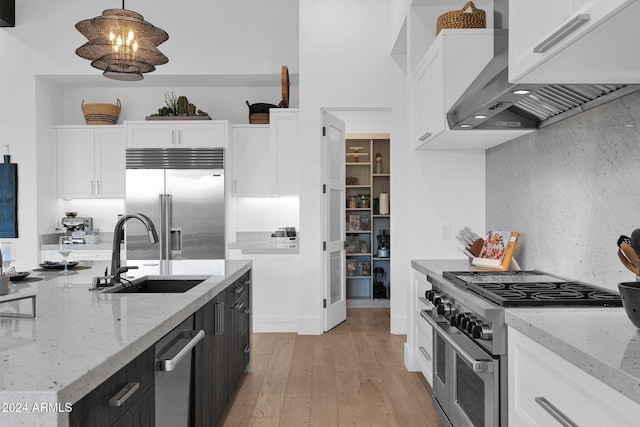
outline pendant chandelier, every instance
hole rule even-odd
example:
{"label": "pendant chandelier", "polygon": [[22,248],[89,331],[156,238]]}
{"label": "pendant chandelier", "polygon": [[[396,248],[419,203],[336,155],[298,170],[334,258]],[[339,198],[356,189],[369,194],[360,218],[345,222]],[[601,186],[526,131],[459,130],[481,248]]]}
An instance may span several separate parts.
{"label": "pendant chandelier", "polygon": [[89,40],[76,50],[76,54],[85,59],[91,60],[92,66],[103,71],[104,76],[116,80],[133,81],[142,80],[144,73],[155,71],[155,66],[167,63],[169,59],[156,47],[170,38],[168,34],[163,30],[145,21],[142,15],[126,9],[123,0],[121,9],[110,9],[103,11],[102,15],[78,22],[74,27]]}

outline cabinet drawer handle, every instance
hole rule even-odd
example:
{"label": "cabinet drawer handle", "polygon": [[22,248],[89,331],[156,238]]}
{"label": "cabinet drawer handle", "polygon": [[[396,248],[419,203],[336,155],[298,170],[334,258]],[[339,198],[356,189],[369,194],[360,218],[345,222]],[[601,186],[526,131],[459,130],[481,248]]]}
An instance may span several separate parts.
{"label": "cabinet drawer handle", "polygon": [[535,402],[537,403],[548,413],[555,419],[564,427],[577,427],[579,426],[575,423],[554,405],[550,402],[544,397],[540,396],[534,398]]}
{"label": "cabinet drawer handle", "polygon": [[250,353],[250,345],[249,345],[245,346],[245,347],[243,351],[245,353]]}
{"label": "cabinet drawer handle", "polygon": [[100,194],[101,193],[100,188],[100,181],[98,180],[96,180],[96,194]]}
{"label": "cabinet drawer handle", "polygon": [[243,283],[245,285],[249,285],[251,283],[251,279],[249,278],[248,278],[244,280]]}
{"label": "cabinet drawer handle", "polygon": [[579,14],[564,25],[554,33],[546,39],[536,46],[534,47],[533,52],[536,53],[543,53],[551,47],[559,42],[586,22],[590,20],[590,14]]}
{"label": "cabinet drawer handle", "polygon": [[235,309],[240,311],[241,310],[244,308],[244,303],[242,302],[240,303],[238,303],[234,305],[234,307]]}
{"label": "cabinet drawer handle", "polygon": [[236,295],[237,294],[241,294],[244,290],[244,287],[242,286],[238,287],[236,287],[234,291]]}
{"label": "cabinet drawer handle", "polygon": [[419,141],[423,141],[429,138],[432,134],[432,132],[430,131],[428,131],[426,132],[418,138]]}
{"label": "cabinet drawer handle", "polygon": [[140,382],[133,382],[126,385],[107,402],[110,407],[120,407],[138,390],[140,386]]}
{"label": "cabinet drawer handle", "polygon": [[195,345],[204,338],[205,334],[204,330],[199,330],[181,350],[171,359],[158,360],[157,365],[157,370],[169,372],[174,370],[179,362],[186,356],[190,354]]}
{"label": "cabinet drawer handle", "polygon": [[220,335],[224,333],[224,302],[220,302],[215,304],[214,308],[215,326],[215,335]]}
{"label": "cabinet drawer handle", "polygon": [[433,360],[432,359],[431,357],[424,347],[420,346],[418,348],[419,350],[425,358],[429,361]]}
{"label": "cabinet drawer handle", "polygon": [[251,310],[249,307],[248,307],[244,309],[243,313],[246,314],[250,314]]}
{"label": "cabinet drawer handle", "polygon": [[93,185],[93,180],[91,180],[90,183],[90,187],[89,192],[90,194],[94,194]]}

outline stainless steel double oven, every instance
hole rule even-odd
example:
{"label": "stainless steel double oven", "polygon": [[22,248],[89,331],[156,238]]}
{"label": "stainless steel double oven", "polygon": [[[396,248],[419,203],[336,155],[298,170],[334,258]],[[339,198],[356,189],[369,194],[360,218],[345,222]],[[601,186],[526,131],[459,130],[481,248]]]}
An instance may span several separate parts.
{"label": "stainless steel double oven", "polygon": [[421,318],[433,328],[433,397],[434,405],[444,423],[454,427],[506,427],[508,423],[508,372],[506,347],[507,335],[504,314],[505,307],[547,307],[592,306],[596,307],[621,306],[620,296],[602,288],[537,271],[500,272],[478,271],[445,272],[441,278],[427,275],[427,280],[432,283],[434,289],[426,291],[425,299],[431,303],[432,310],[421,310]]}
{"label": "stainless steel double oven", "polygon": [[501,357],[490,355],[458,329],[450,325],[448,319],[423,309],[421,316],[433,329],[433,393],[434,405],[442,420],[452,426],[459,427],[466,426],[471,427],[500,426],[500,385]]}

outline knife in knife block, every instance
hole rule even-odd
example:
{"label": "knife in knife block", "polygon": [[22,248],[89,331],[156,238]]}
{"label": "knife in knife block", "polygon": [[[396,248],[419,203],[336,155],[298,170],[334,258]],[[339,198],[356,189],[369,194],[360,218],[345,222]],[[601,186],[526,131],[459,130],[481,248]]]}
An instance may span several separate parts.
{"label": "knife in knife block", "polygon": [[469,252],[471,252],[475,257],[479,257],[481,251],[484,244],[484,240],[481,238],[472,243],[474,244],[468,248]]}

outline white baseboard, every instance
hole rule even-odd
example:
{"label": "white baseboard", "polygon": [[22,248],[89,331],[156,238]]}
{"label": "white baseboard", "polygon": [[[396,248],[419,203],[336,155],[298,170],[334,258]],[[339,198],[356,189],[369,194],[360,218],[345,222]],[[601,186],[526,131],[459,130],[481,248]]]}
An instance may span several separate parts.
{"label": "white baseboard", "polygon": [[319,335],[323,334],[323,319],[320,317],[298,317],[298,335]]}
{"label": "white baseboard", "polygon": [[407,370],[411,372],[416,372],[420,370],[416,367],[414,356],[414,353],[412,349],[409,345],[409,344],[405,342],[404,347],[404,363]]}
{"label": "white baseboard", "polygon": [[252,326],[253,332],[258,333],[298,332],[298,320],[293,316],[254,316]]}

